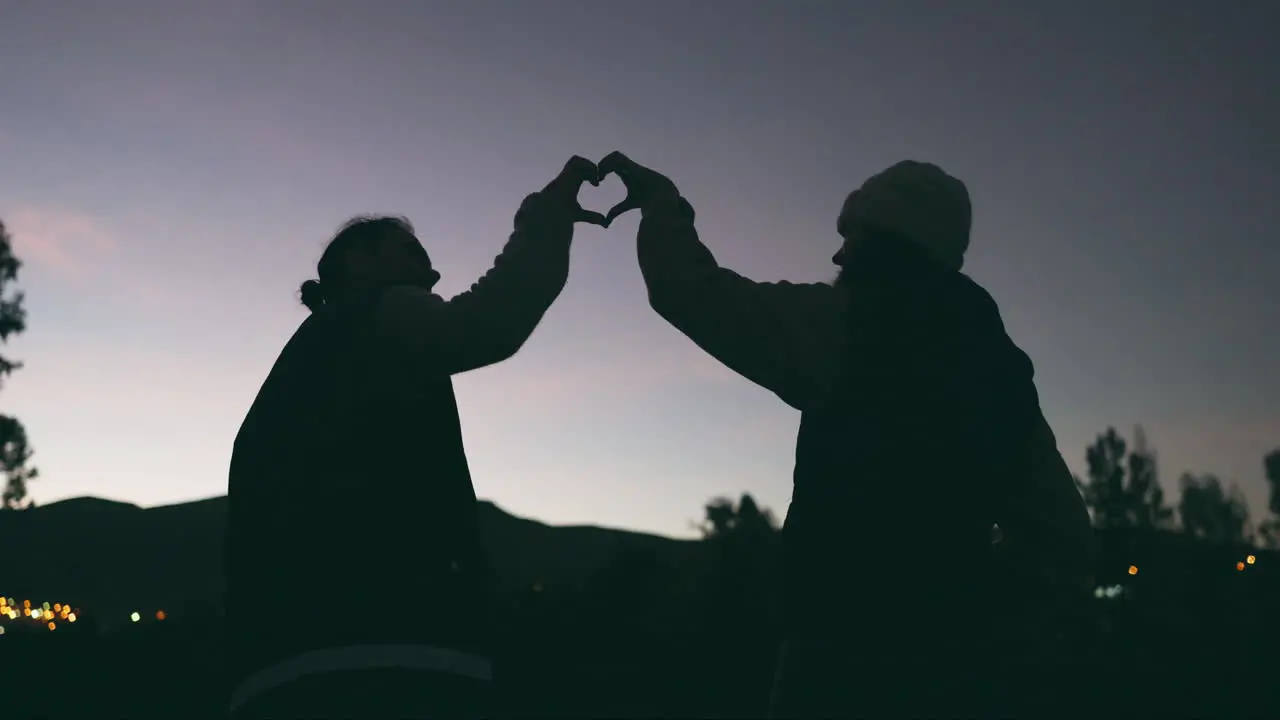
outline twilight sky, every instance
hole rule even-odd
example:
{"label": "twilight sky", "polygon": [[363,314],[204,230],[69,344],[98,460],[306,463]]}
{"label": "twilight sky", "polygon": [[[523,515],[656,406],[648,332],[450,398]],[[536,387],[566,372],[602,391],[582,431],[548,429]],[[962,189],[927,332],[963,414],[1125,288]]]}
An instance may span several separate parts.
{"label": "twilight sky", "polygon": [[[1266,508],[1261,456],[1280,443],[1280,302],[1275,284],[1280,261],[1280,62],[1274,44],[1280,4],[1252,0],[1216,5],[1196,0],[1101,2],[554,2],[261,0],[0,1],[0,210],[23,260],[31,329],[3,350],[27,363],[0,391],[0,408],[26,422],[43,477],[31,487],[38,502],[89,494],[155,505],[224,493],[232,437],[276,354],[306,313],[295,298],[330,233],[350,214],[385,211],[409,215],[442,272],[445,296],[467,289],[500,250],[521,197],[545,184],[572,153],[598,158],[617,148],[671,176],[698,210],[701,235],[724,264],[758,280],[824,281],[832,275],[836,215],[844,196],[869,175],[904,157],[936,162],[968,183],[976,211],[968,271],[999,300],[1010,332],[1036,362],[1042,402],[1069,462],[1080,471],[1086,445],[1107,426],[1145,425],[1171,495],[1181,471],[1215,471],[1246,491],[1255,518]],[[607,230],[578,229],[569,286],[517,358],[455,379],[476,491],[513,512],[557,523],[593,523],[685,535],[707,497],[749,491],[781,515],[788,501],[798,413],[708,358],[648,308],[634,255],[635,215]],[[617,180],[583,192],[583,205],[603,210],[623,195]]]}

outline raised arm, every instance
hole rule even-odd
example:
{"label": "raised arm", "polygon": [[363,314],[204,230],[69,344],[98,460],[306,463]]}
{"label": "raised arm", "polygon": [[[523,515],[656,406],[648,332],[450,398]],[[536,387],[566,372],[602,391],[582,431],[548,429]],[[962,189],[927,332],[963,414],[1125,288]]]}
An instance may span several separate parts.
{"label": "raised arm", "polygon": [[513,356],[525,343],[567,282],[571,242],[576,221],[604,224],[603,216],[581,210],[575,197],[582,182],[598,183],[596,165],[576,157],[547,188],[526,198],[515,216],[514,229],[493,267],[468,290],[447,301],[420,288],[399,287],[389,290],[379,303],[377,319],[379,333],[393,348],[410,355],[422,372],[450,376],[496,363]]}
{"label": "raised arm", "polygon": [[705,351],[736,372],[778,395],[784,402],[801,411],[818,408],[830,401],[846,364],[845,296],[829,284],[757,283],[718,265],[711,251],[698,239],[694,210],[667,179],[614,154],[601,163],[601,170],[617,172],[628,185],[628,200],[609,214],[613,217],[634,206],[643,211],[637,241],[639,262],[652,308]]}

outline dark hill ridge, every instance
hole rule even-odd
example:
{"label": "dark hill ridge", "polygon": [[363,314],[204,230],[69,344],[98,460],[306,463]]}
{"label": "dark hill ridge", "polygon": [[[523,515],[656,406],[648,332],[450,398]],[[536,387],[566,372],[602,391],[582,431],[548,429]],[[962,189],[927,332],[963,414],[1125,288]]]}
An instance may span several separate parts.
{"label": "dark hill ridge", "polygon": [[[106,624],[127,622],[130,612],[217,612],[222,602],[223,537],[226,508],[225,496],[152,508],[84,496],[20,512],[0,512],[0,593],[16,599],[70,603]],[[669,591],[658,593],[653,602],[678,605],[686,597],[681,589],[700,583],[699,564],[706,559],[704,543],[592,526],[552,526],[511,515],[490,502],[480,502],[481,527],[496,590],[506,595],[526,592],[537,583],[549,593],[601,579],[599,572],[619,558],[628,569],[621,580],[606,573],[605,581],[644,586],[647,572],[666,573],[658,566],[666,566],[677,574],[662,581]],[[1177,533],[1129,533],[1117,531],[1099,533],[1098,582],[1104,585],[1134,581],[1126,571],[1131,564],[1142,568],[1141,585],[1162,585],[1161,592],[1181,592],[1212,576],[1236,577],[1235,567],[1249,552],[1257,555],[1257,565],[1248,568],[1248,576],[1272,576],[1280,566],[1280,553],[1230,546],[1212,546]]]}
{"label": "dark hill ridge", "polygon": [[[0,514],[0,543],[5,559],[0,575],[0,593],[19,599],[72,603],[109,624],[125,621],[133,610],[150,614],[156,609],[212,610],[221,605],[225,495],[191,502],[145,509],[131,504],[89,497],[70,499],[24,511]],[[696,554],[696,542],[591,526],[552,526],[511,515],[490,502],[481,501],[481,527],[497,587],[512,589],[540,583],[548,589],[577,585],[623,550],[665,554],[678,564]]]}

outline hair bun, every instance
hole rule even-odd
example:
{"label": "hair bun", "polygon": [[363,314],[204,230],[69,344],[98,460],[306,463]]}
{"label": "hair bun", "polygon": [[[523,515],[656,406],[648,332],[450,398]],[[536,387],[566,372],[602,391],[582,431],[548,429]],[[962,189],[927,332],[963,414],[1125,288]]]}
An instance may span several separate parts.
{"label": "hair bun", "polygon": [[325,292],[323,287],[318,280],[307,280],[301,284],[300,289],[301,302],[311,311],[315,312],[321,308],[325,303]]}

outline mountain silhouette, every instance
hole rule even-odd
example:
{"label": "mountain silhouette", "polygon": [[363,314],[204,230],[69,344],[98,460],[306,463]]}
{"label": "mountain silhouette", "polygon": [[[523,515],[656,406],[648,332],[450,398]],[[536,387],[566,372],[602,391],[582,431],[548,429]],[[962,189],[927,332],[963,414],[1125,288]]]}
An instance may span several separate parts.
{"label": "mountain silhouette", "polygon": [[[133,611],[149,617],[159,609],[176,618],[184,614],[221,612],[223,587],[223,545],[227,497],[149,508],[92,497],[74,498],[23,511],[0,514],[0,546],[7,552],[0,594],[17,599],[70,603],[105,627],[127,623]],[[636,551],[668,556],[676,566],[698,554],[698,542],[593,526],[552,526],[509,514],[491,502],[480,501],[481,535],[489,558],[495,590],[504,594],[536,587],[549,591],[578,587],[620,553]]]}

